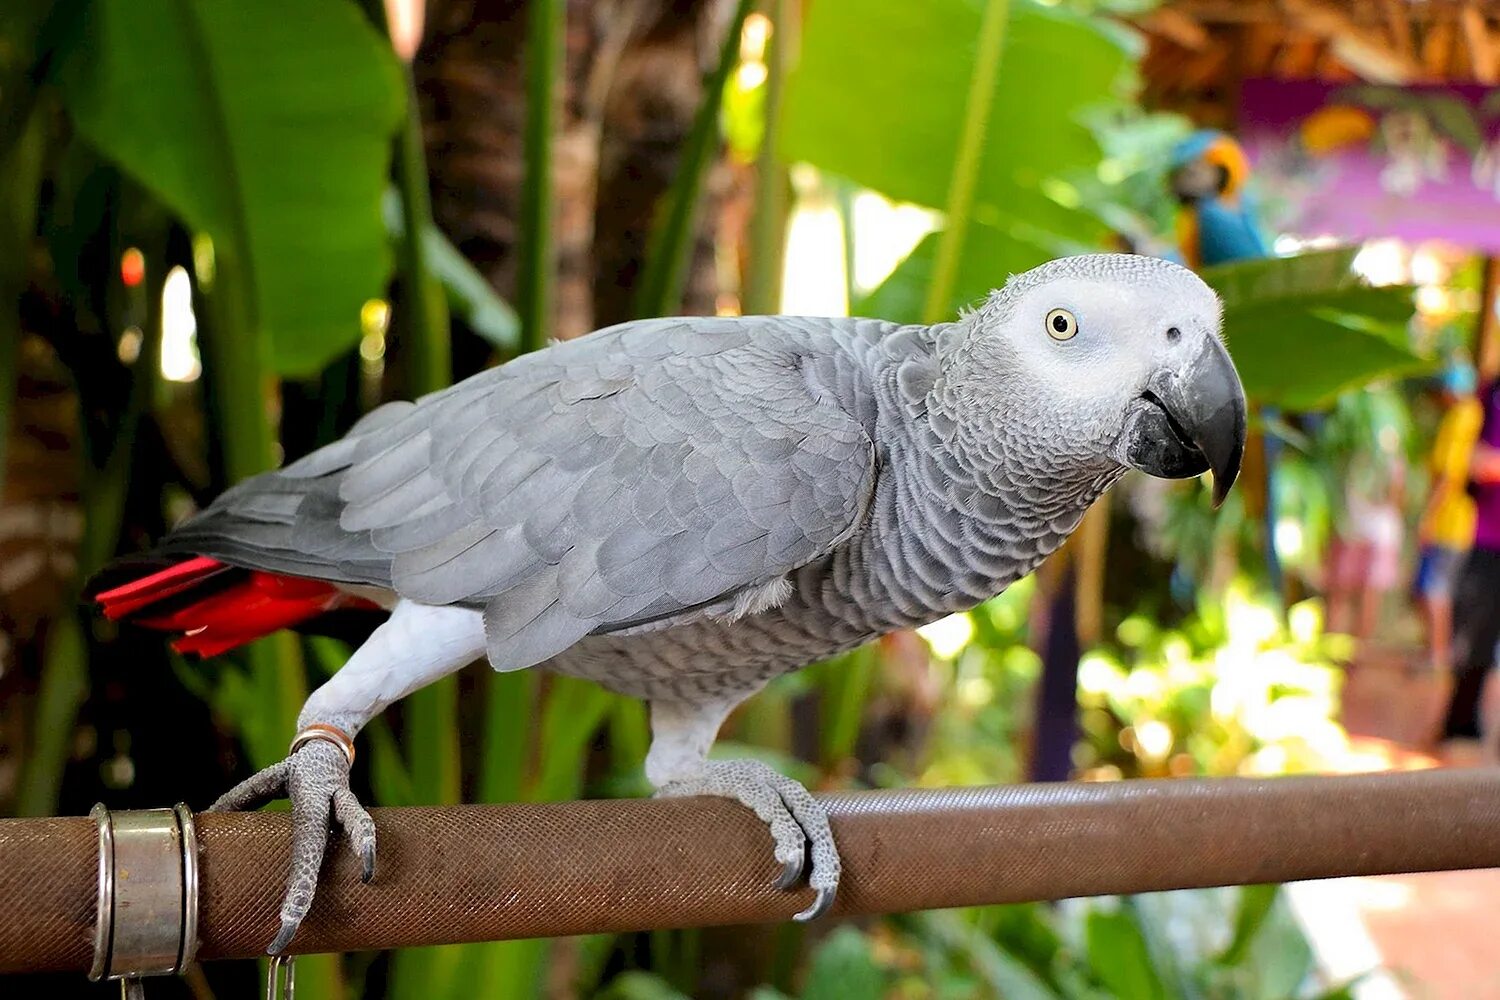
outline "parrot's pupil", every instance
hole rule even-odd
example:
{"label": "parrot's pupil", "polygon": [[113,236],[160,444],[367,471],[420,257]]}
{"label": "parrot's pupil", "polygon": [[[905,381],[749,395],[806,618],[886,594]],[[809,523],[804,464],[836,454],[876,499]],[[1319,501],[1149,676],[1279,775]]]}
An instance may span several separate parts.
{"label": "parrot's pupil", "polygon": [[1174,326],[1168,328],[1166,334],[1169,341],[1175,341],[1179,339],[1181,335],[1180,329]]}
{"label": "parrot's pupil", "polygon": [[1060,315],[1054,317],[1053,322],[1054,329],[1059,332],[1065,332],[1068,325],[1066,318]]}

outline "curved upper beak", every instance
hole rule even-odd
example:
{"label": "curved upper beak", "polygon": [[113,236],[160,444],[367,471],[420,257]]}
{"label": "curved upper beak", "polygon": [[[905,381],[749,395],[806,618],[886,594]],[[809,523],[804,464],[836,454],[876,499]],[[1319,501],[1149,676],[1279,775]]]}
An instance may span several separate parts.
{"label": "curved upper beak", "polygon": [[1117,446],[1122,463],[1161,478],[1185,478],[1211,471],[1213,476],[1213,504],[1219,507],[1239,473],[1246,438],[1247,408],[1243,389],[1232,362],[1218,337],[1207,337],[1200,351],[1182,368],[1157,372],[1132,410]]}

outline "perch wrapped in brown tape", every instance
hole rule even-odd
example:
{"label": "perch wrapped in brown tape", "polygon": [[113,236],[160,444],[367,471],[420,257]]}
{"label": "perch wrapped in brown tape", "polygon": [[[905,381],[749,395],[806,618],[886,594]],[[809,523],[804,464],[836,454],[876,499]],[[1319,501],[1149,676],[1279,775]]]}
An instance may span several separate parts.
{"label": "perch wrapped in brown tape", "polygon": [[[853,793],[824,796],[847,872],[833,916],[1091,895],[1366,874],[1500,866],[1500,770],[1476,769],[1339,777],[1151,781]],[[357,861],[339,844],[308,921],[291,949],[298,952],[379,949],[494,939],[782,920],[807,903],[811,893],[778,892],[764,827],[750,812],[724,799],[693,799],[376,810],[380,867],[373,885],[360,885]],[[88,969],[91,957],[97,867],[95,825],[86,817],[0,821],[0,972]],[[259,955],[275,933],[288,851],[289,815],[276,813],[198,815],[202,886],[199,958],[206,960]]]}

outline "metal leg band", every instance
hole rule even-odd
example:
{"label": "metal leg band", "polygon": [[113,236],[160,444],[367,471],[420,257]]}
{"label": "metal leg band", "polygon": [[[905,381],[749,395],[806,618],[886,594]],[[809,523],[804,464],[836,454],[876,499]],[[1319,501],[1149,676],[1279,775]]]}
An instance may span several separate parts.
{"label": "metal leg band", "polygon": [[351,768],[355,758],[354,740],[340,728],[324,723],[312,723],[300,730],[294,737],[289,748],[289,755],[295,754],[298,749],[307,743],[316,740],[332,743],[344,753]]}

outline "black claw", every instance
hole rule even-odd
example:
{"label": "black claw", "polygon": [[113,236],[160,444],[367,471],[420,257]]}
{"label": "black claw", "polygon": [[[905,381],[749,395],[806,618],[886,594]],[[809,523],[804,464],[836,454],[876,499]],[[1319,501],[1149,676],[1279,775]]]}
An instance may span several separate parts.
{"label": "black claw", "polygon": [[794,915],[793,920],[800,922],[809,922],[817,919],[827,913],[832,906],[836,896],[836,888],[823,888],[817,890],[817,895],[812,905],[806,909]]}
{"label": "black claw", "polygon": [[360,851],[362,862],[361,882],[368,884],[373,880],[375,873],[375,845],[371,842]]}
{"label": "black claw", "polygon": [[799,855],[785,863],[783,870],[774,883],[774,887],[778,890],[788,890],[798,883],[802,875],[804,864],[803,857]]}
{"label": "black claw", "polygon": [[281,928],[266,952],[271,955],[278,955],[284,952],[297,932],[299,922],[283,918]]}

